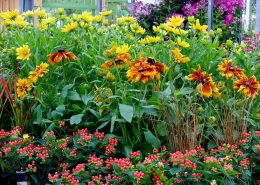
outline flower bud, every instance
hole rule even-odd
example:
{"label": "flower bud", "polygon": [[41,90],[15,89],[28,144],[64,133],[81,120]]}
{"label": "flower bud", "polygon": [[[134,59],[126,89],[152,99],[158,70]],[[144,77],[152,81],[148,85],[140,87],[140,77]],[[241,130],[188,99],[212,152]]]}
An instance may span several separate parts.
{"label": "flower bud", "polygon": [[227,40],[226,42],[227,46],[230,46],[228,47],[232,46],[233,42],[232,40]]}
{"label": "flower bud", "polygon": [[210,124],[211,123],[213,123],[217,120],[216,119],[214,116],[210,116],[208,120]]}
{"label": "flower bud", "polygon": [[209,33],[210,36],[213,37],[215,36],[215,32],[212,30],[210,30]]}
{"label": "flower bud", "polygon": [[191,23],[193,23],[195,19],[194,16],[189,16],[188,18],[188,22]]}
{"label": "flower bud", "polygon": [[221,35],[222,33],[222,29],[218,28],[217,30],[217,34]]}

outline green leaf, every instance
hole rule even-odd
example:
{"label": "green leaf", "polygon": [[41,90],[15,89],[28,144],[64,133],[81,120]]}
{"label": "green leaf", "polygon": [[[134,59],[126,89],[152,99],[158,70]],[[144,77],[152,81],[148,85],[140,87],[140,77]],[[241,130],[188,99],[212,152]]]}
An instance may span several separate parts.
{"label": "green leaf", "polygon": [[103,128],[110,122],[108,121],[107,121],[103,123],[96,129],[98,130]]}
{"label": "green leaf", "polygon": [[144,135],[147,143],[151,144],[152,146],[153,147],[158,149],[160,146],[160,141],[157,137],[156,138],[150,130],[148,130],[144,132]]}
{"label": "green leaf", "polygon": [[134,111],[132,106],[123,104],[119,104],[119,108],[120,114],[127,122],[131,123],[133,116],[133,111]]}
{"label": "green leaf", "polygon": [[74,84],[70,84],[63,87],[65,88],[62,89],[62,93],[61,93],[63,98],[67,97],[68,91],[70,89],[74,86]]}
{"label": "green leaf", "polygon": [[71,125],[75,124],[79,124],[82,120],[82,117],[85,115],[81,114],[77,114],[79,115],[73,115],[70,119],[70,123]]}
{"label": "green leaf", "polygon": [[71,91],[67,94],[69,95],[67,96],[69,100],[81,101],[81,98],[79,94],[75,91]]}
{"label": "green leaf", "polygon": [[115,114],[114,116],[112,116],[111,120],[110,133],[113,133],[114,129],[114,125],[117,117]]}
{"label": "green leaf", "polygon": [[184,87],[186,88],[182,88],[179,92],[179,94],[186,95],[187,94],[191,94],[194,90],[195,89],[188,87]]}
{"label": "green leaf", "polygon": [[63,116],[63,114],[65,110],[65,105],[58,105],[60,106],[56,107],[56,110],[59,115]]}

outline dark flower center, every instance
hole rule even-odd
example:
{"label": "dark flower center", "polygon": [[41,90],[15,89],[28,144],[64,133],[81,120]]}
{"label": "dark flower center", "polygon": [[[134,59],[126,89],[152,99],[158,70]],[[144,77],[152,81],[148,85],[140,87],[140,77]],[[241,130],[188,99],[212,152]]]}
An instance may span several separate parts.
{"label": "dark flower center", "polygon": [[202,84],[204,85],[207,81],[205,78],[202,78]]}
{"label": "dark flower center", "polygon": [[143,72],[144,70],[144,68],[140,67],[139,69],[138,67],[138,72]]}
{"label": "dark flower center", "polygon": [[234,67],[230,66],[232,67],[229,67],[229,70],[232,71],[234,70]]}
{"label": "dark flower center", "polygon": [[251,85],[250,82],[245,82],[245,84],[246,86],[250,86]]}
{"label": "dark flower center", "polygon": [[148,57],[147,62],[153,65],[155,64],[155,60],[151,58],[149,58]]}
{"label": "dark flower center", "polygon": [[61,49],[57,51],[59,52],[62,53],[60,52],[64,52],[66,51]]}

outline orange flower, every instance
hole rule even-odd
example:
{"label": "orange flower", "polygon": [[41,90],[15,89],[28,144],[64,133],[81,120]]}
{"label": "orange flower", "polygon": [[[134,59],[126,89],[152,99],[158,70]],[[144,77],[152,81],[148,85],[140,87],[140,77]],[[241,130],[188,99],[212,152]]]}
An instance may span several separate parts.
{"label": "orange flower", "polygon": [[217,69],[222,72],[222,76],[228,78],[226,79],[231,78],[237,77],[240,78],[244,76],[243,70],[238,68],[237,66],[232,66],[232,60],[225,60],[220,63],[222,64],[219,64]]}
{"label": "orange flower", "polygon": [[232,86],[236,89],[238,89],[238,93],[240,91],[242,91],[243,94],[247,96],[246,97],[254,98],[257,94],[258,96],[258,90],[260,87],[260,85],[255,76],[253,76],[249,78],[248,78],[245,76],[241,77],[243,78],[237,80],[237,81],[234,82],[234,86]]}
{"label": "orange flower", "polygon": [[112,60],[108,60],[104,62],[101,66],[103,69],[108,70],[114,67],[114,62]]}
{"label": "orange flower", "polygon": [[157,73],[156,75],[156,79],[159,80],[160,78],[160,72],[163,71],[161,72],[165,73],[167,72],[169,68],[162,63],[160,62],[154,62],[156,61],[152,58],[148,58],[147,61],[150,65],[154,65],[156,68]]}
{"label": "orange flower", "polygon": [[126,72],[127,76],[131,82],[132,83],[137,82],[141,80],[143,83],[147,83],[149,79],[154,79],[157,73],[156,67],[153,65],[148,64],[150,63],[144,62],[143,63],[139,63],[139,65],[137,64],[133,66]]}
{"label": "orange flower", "polygon": [[52,63],[53,64],[59,63],[63,58],[68,62],[70,62],[70,58],[74,59],[72,60],[77,60],[77,57],[71,52],[69,52],[65,50],[58,50],[57,52],[53,53],[52,52],[49,56],[48,62]]}
{"label": "orange flower", "polygon": [[201,72],[201,68],[199,64],[198,66],[198,70],[192,69],[195,72],[192,74],[188,75],[188,79],[191,80],[199,82],[197,89],[201,95],[206,97],[208,98],[212,96],[217,97],[221,96],[220,95],[219,90],[216,85],[214,81],[212,79],[211,74],[207,74],[206,72]]}

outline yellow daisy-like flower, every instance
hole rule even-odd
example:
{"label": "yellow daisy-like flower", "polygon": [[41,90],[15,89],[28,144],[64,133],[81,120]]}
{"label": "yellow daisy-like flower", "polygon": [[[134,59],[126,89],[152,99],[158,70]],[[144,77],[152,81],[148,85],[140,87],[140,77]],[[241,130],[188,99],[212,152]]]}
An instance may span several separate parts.
{"label": "yellow daisy-like flower", "polygon": [[44,75],[44,74],[48,73],[48,69],[46,68],[50,65],[47,63],[41,63],[40,65],[36,66],[36,67],[35,71],[33,71],[29,72],[29,77],[28,77],[31,82],[36,83],[38,79],[38,78],[42,78]]}
{"label": "yellow daisy-like flower", "polygon": [[186,48],[190,47],[190,44],[184,41],[183,42],[179,36],[177,39],[177,44],[182,47]]}
{"label": "yellow daisy-like flower", "polygon": [[128,17],[121,17],[117,19],[118,26],[119,25],[121,25],[125,23],[132,23],[136,22],[136,19],[134,17],[130,16]]}
{"label": "yellow daisy-like flower", "polygon": [[56,19],[55,17],[47,17],[49,18],[44,18],[42,21],[42,23],[46,25],[49,24],[53,23],[57,20]]}
{"label": "yellow daisy-like flower", "polygon": [[102,20],[102,16],[100,15],[96,15],[98,16],[94,16],[92,20],[94,22],[101,22]]}
{"label": "yellow daisy-like flower", "polygon": [[15,20],[16,18],[19,14],[19,10],[17,9],[16,9],[12,11],[7,11],[4,15],[3,13],[4,16],[2,17],[6,20]]}
{"label": "yellow daisy-like flower", "polygon": [[39,19],[42,19],[47,16],[46,14],[43,10],[37,9],[34,11],[34,14],[38,16]]}
{"label": "yellow daisy-like flower", "polygon": [[21,100],[23,100],[27,93],[30,92],[30,91],[32,87],[30,81],[28,79],[22,78],[24,79],[18,79],[17,83],[16,84],[16,89],[17,87],[16,91],[18,96]]}
{"label": "yellow daisy-like flower", "polygon": [[141,35],[145,33],[145,29],[140,26],[136,23],[135,24],[131,24],[130,27],[132,32],[136,34],[141,34]]}
{"label": "yellow daisy-like flower", "polygon": [[112,14],[112,10],[109,11],[101,12],[100,11],[100,15],[103,16],[108,16]]}
{"label": "yellow daisy-like flower", "polygon": [[23,139],[25,140],[29,138],[29,134],[23,134]]}
{"label": "yellow daisy-like flower", "polygon": [[160,37],[156,36],[147,36],[139,41],[142,43],[140,44],[144,45],[152,43],[156,43],[162,41],[162,39]]}
{"label": "yellow daisy-like flower", "polygon": [[110,57],[116,54],[117,47],[116,46],[112,46],[109,50],[105,50],[103,53],[104,56],[106,57]]}
{"label": "yellow daisy-like flower", "polygon": [[116,48],[116,52],[117,54],[121,54],[129,52],[130,48],[127,44],[125,44]]}
{"label": "yellow daisy-like flower", "polygon": [[153,26],[153,31],[156,33],[160,32],[161,28],[160,26]]}
{"label": "yellow daisy-like flower", "polygon": [[188,57],[184,57],[183,55],[178,48],[175,48],[175,49],[171,51],[173,55],[176,62],[179,63],[186,63],[190,61],[190,58]]}
{"label": "yellow daisy-like flower", "polygon": [[112,90],[109,88],[104,87],[103,89],[102,87],[98,88],[95,84],[96,90],[94,93],[95,99],[97,103],[105,102],[106,103],[110,103],[110,98],[113,94]]}
{"label": "yellow daisy-like flower", "polygon": [[32,18],[34,16],[34,12],[32,11],[27,11],[22,14],[24,17]]}
{"label": "yellow daisy-like flower", "polygon": [[206,29],[207,29],[207,25],[200,25],[200,22],[198,18],[196,21],[196,24],[193,24],[192,26],[195,31],[206,32],[207,32]]}
{"label": "yellow daisy-like flower", "polygon": [[81,19],[82,19],[87,23],[88,23],[92,22],[93,18],[92,14],[89,12],[83,12],[81,15]]}
{"label": "yellow daisy-like flower", "polygon": [[169,17],[169,21],[168,24],[172,26],[174,28],[181,27],[184,21],[184,18],[182,16],[176,15],[178,16],[174,16],[170,18]]}
{"label": "yellow daisy-like flower", "polygon": [[73,31],[77,28],[78,24],[75,22],[68,24],[64,27],[62,31],[65,32],[69,32]]}
{"label": "yellow daisy-like flower", "polygon": [[30,54],[31,56],[30,51],[30,47],[29,49],[28,45],[24,45],[21,47],[16,49],[17,54],[17,56],[18,54],[17,59],[25,60],[29,60]]}

